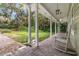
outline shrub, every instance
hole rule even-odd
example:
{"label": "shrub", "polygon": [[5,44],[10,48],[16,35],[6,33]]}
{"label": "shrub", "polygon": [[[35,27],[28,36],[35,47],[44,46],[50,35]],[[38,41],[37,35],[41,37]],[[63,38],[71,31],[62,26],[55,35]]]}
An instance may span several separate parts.
{"label": "shrub", "polygon": [[0,32],[3,33],[10,33],[11,31],[12,30],[4,29],[0,29]]}
{"label": "shrub", "polygon": [[60,31],[62,32],[66,32],[67,28],[67,23],[62,23],[60,27],[61,28]]}

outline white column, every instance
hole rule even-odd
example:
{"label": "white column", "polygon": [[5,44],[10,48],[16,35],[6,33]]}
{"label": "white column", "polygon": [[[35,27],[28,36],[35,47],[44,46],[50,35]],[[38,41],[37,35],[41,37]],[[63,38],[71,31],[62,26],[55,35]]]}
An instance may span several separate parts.
{"label": "white column", "polygon": [[56,29],[56,25],[57,27],[56,22],[55,20],[55,36],[57,31]]}
{"label": "white column", "polygon": [[28,10],[28,42],[30,45],[31,42],[31,38],[32,40],[31,35],[31,7],[29,7]]}
{"label": "white column", "polygon": [[39,41],[38,43],[39,39],[39,35],[38,31],[39,33],[38,26],[38,4],[36,2],[35,6],[36,10],[35,8],[35,32],[36,36],[35,34],[36,44],[37,48],[39,45]]}
{"label": "white column", "polygon": [[50,38],[52,35],[52,18],[51,16],[50,23]]}
{"label": "white column", "polygon": [[58,34],[60,31],[60,24],[59,22],[57,28],[58,26]]}

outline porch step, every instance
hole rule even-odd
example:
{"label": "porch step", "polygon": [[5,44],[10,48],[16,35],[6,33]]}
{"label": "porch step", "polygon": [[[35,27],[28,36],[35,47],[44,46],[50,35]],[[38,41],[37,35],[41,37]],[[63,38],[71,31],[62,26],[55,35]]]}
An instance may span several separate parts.
{"label": "porch step", "polygon": [[61,52],[63,52],[69,54],[76,56],[77,55],[75,51],[66,51],[62,49],[56,48],[55,49]]}
{"label": "porch step", "polygon": [[67,40],[62,38],[56,38],[56,40],[55,41],[66,44]]}
{"label": "porch step", "polygon": [[76,55],[76,51],[72,50],[68,48],[67,47],[67,51],[65,51],[65,45],[63,44],[64,45],[57,44],[56,45],[55,49],[56,49],[62,52],[73,55]]}
{"label": "porch step", "polygon": [[65,46],[59,45],[57,43],[56,48],[66,51],[65,50]]}
{"label": "porch step", "polygon": [[66,51],[67,39],[61,37],[60,39],[60,37],[56,37],[55,40],[55,45],[56,47],[55,48],[60,51],[66,53],[73,55],[76,55],[76,52],[72,50],[70,50],[67,46],[67,51]]}

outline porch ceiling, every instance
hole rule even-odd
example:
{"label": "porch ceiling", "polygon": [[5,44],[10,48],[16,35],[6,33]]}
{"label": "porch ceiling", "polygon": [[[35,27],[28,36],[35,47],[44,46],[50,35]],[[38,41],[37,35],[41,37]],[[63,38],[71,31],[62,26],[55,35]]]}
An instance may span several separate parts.
{"label": "porch ceiling", "polygon": [[60,9],[61,13],[62,14],[56,15],[57,5],[57,3],[42,3],[41,5],[54,17],[59,20],[60,19],[67,17],[67,16],[69,12],[70,7],[69,9],[70,5],[69,3],[58,3],[58,9]]}
{"label": "porch ceiling", "polygon": [[[41,4],[39,4],[38,11],[38,13],[40,13],[44,16],[48,18],[50,18],[51,15],[50,14]],[[35,4],[32,4],[31,7],[31,11],[34,12],[35,12],[35,7],[36,9]]]}

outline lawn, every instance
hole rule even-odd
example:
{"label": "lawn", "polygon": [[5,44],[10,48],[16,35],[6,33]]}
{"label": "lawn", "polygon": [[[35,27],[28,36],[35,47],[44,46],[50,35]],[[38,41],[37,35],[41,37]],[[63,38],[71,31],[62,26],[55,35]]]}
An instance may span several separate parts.
{"label": "lawn", "polygon": [[[28,38],[28,31],[22,31],[24,30],[20,31],[17,31],[9,29],[0,29],[0,32],[7,36],[8,36],[16,41],[17,41],[24,44],[25,43],[27,42]],[[41,41],[47,38],[48,36],[49,38],[49,32],[45,32],[41,30],[39,30],[39,41]],[[35,32],[32,32],[32,39],[35,39]]]}

